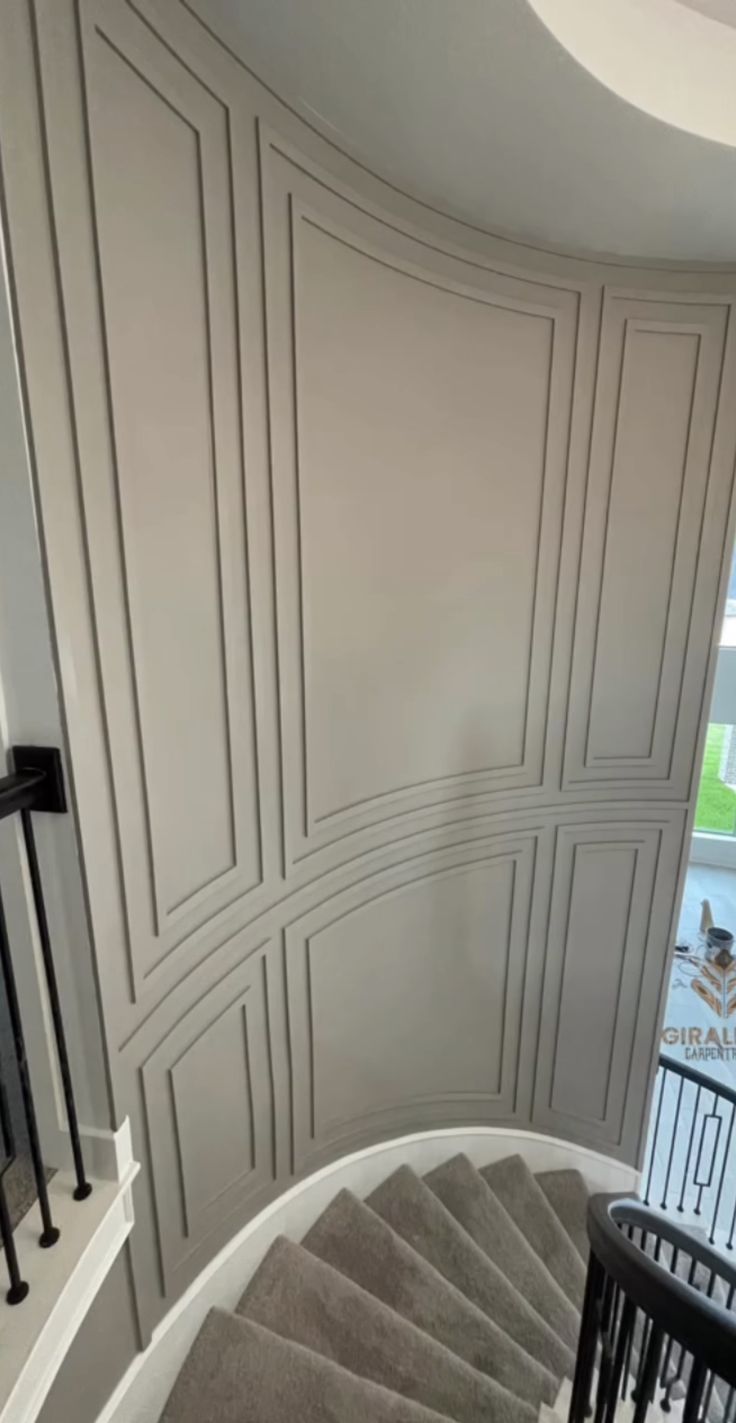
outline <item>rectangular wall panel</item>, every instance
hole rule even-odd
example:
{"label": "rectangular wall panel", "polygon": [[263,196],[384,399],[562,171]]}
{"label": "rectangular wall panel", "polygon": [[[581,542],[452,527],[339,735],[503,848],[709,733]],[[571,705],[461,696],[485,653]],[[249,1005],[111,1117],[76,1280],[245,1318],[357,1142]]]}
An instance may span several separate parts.
{"label": "rectangular wall panel", "polygon": [[557,832],[547,943],[536,1077],[534,1119],[543,1129],[630,1158],[637,1146],[645,1088],[645,1074],[653,1044],[653,1023],[667,959],[671,879],[677,868],[682,821],[679,813],[660,821],[643,815],[639,820],[608,818],[560,827]]}
{"label": "rectangular wall panel", "polygon": [[[108,712],[130,939],[130,970],[134,995],[144,994],[160,966],[221,907],[260,884],[262,873],[245,513],[230,143],[226,109],[123,7],[104,7],[99,23],[84,30],[100,349],[94,371],[85,369],[93,354],[78,317],[71,345],[72,371],[80,382],[89,375],[82,432],[101,445],[83,465],[83,488],[104,688]],[[101,419],[87,413],[99,397]]]}
{"label": "rectangular wall panel", "polygon": [[[566,782],[569,786],[606,784],[687,795],[693,740],[707,658],[712,606],[693,605],[699,572],[709,578],[708,556],[719,564],[723,532],[722,520],[707,520],[710,472],[728,308],[612,294],[604,302],[580,586],[566,752]],[[716,478],[730,478],[730,471],[722,467]]]}
{"label": "rectangular wall panel", "polygon": [[529,1089],[528,1062],[522,1063],[523,990],[529,956],[536,958],[537,945],[530,947],[530,918],[537,837],[500,837],[465,852],[430,856],[425,863],[383,875],[380,886],[368,885],[343,894],[285,931],[294,1105],[294,1170],[301,1170],[338,1144],[401,1128],[409,1119],[488,1120],[514,1117]]}
{"label": "rectangular wall panel", "polygon": [[268,973],[273,971],[267,946],[246,958],[182,1016],[143,1062],[141,1073],[152,1152],[152,1171],[158,1210],[164,1273],[169,1288],[211,1237],[216,1243],[227,1237],[228,1221],[274,1179],[276,1154],[275,1091],[271,1068],[273,1047],[268,995]]}
{"label": "rectangular wall panel", "polygon": [[354,829],[421,806],[477,793],[542,785],[556,585],[560,561],[578,295],[445,259],[437,271],[421,245],[392,233],[297,169],[268,137],[264,143],[266,260],[280,649],[283,699],[287,858],[293,861]]}

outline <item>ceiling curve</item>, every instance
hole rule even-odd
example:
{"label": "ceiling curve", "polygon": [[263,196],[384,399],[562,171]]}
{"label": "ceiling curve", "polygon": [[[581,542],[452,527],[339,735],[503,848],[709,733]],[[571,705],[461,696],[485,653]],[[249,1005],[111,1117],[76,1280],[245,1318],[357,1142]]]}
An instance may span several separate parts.
{"label": "ceiling curve", "polygon": [[[644,86],[635,98],[621,96],[604,76],[597,78],[553,32],[549,13],[556,0],[312,0],[184,0],[252,70],[325,135],[378,174],[423,201],[481,228],[541,245],[651,259],[736,263],[736,147],[646,111],[644,64],[638,77]],[[642,11],[651,5],[670,18],[675,13],[731,41],[731,31],[721,22],[736,0],[625,0]],[[668,60],[663,50],[645,55],[656,89]]]}
{"label": "ceiling curve", "polygon": [[624,0],[597,0],[593,7],[588,0],[528,0],[535,12],[578,63],[620,98],[631,103],[652,116],[698,136],[736,148],[736,27],[736,0]]}

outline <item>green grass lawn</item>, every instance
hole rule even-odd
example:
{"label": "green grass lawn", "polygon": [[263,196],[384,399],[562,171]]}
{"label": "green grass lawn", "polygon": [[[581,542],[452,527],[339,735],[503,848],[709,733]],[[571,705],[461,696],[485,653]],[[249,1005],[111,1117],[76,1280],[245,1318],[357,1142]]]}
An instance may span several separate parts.
{"label": "green grass lawn", "polygon": [[732,833],[736,827],[736,792],[724,785],[719,778],[721,756],[726,730],[724,725],[712,724],[708,728],[704,758],[696,811],[695,830]]}

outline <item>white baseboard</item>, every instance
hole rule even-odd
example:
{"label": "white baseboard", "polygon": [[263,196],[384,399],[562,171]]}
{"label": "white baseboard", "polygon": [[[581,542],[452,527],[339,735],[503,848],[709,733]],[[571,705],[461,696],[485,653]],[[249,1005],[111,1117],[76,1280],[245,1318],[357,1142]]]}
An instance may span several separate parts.
{"label": "white baseboard", "polygon": [[567,1168],[580,1169],[591,1191],[627,1193],[637,1190],[639,1177],[634,1169],[595,1152],[541,1134],[486,1127],[460,1128],[412,1134],[366,1148],[327,1165],[288,1190],[250,1221],[206,1267],[158,1326],[147,1349],[136,1357],[100,1415],[96,1423],[157,1423],[174,1381],[207,1312],[214,1307],[232,1309],[273,1240],[280,1234],[299,1241],[341,1188],[348,1188],[363,1198],[400,1165],[407,1162],[421,1175],[457,1152],[464,1152],[479,1167],[518,1151],[533,1171]]}
{"label": "white baseboard", "polygon": [[48,1184],[52,1218],[60,1230],[60,1240],[49,1250],[39,1249],[38,1241],[42,1226],[37,1202],[21,1221],[14,1234],[22,1274],[30,1289],[27,1298],[14,1308],[3,1304],[0,1313],[0,1423],[34,1423],[70,1346],[133,1226],[132,1184],[139,1167],[132,1159],[129,1123],[127,1119],[117,1133],[110,1133],[105,1155],[116,1164],[116,1179],[100,1179],[88,1173],[94,1189],[88,1199],[78,1203],[73,1197],[75,1178],[61,1171]]}

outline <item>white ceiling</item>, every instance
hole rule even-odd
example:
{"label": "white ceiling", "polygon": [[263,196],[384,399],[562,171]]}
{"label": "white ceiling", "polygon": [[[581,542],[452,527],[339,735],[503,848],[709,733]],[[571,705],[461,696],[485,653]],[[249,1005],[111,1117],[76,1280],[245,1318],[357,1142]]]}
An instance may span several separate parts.
{"label": "white ceiling", "polygon": [[[187,0],[285,100],[377,173],[427,202],[489,230],[563,248],[660,258],[736,262],[736,148],[671,126],[621,98],[570,56],[525,0]],[[698,11],[736,8],[736,0],[655,0],[704,33],[731,40],[731,31]],[[639,82],[650,64],[654,82],[669,76],[657,72],[657,53],[650,53],[638,67]],[[641,10],[654,0],[626,0]],[[736,81],[729,86],[728,105],[736,92]],[[603,0],[582,0],[586,6],[602,5]]]}

